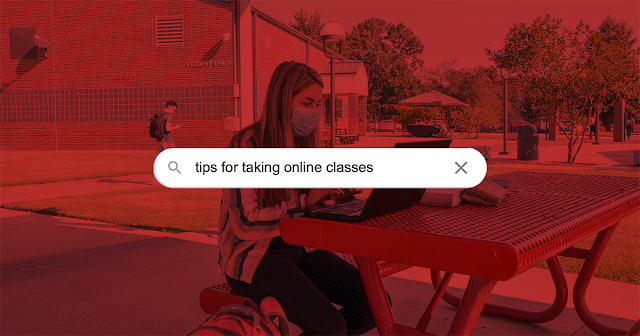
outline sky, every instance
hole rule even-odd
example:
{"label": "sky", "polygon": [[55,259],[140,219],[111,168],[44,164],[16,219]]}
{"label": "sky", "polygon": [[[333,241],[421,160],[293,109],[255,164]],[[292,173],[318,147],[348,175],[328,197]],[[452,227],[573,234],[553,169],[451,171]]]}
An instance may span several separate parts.
{"label": "sky", "polygon": [[454,68],[470,68],[480,65],[488,66],[492,65],[484,53],[484,48],[498,49],[503,46],[505,36],[512,25],[519,22],[531,23],[534,19],[550,14],[552,18],[561,18],[565,27],[574,28],[580,20],[588,24],[593,28],[597,28],[601,21],[609,15],[620,21],[625,21],[632,27],[637,39],[640,25],[640,1],[439,1],[422,0],[418,1],[290,1],[250,0],[253,5],[287,24],[293,21],[293,11],[303,8],[310,14],[318,10],[324,20],[339,22],[348,33],[359,23],[371,17],[378,17],[395,24],[403,23],[411,29],[426,47],[421,58],[425,60],[425,68],[434,68],[441,63],[452,58],[458,59]]}

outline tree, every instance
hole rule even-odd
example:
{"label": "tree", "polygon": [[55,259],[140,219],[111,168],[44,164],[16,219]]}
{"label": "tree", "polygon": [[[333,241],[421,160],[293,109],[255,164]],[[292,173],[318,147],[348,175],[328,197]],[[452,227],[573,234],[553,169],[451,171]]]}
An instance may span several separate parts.
{"label": "tree", "polygon": [[424,61],[417,58],[424,52],[424,45],[412,31],[402,23],[396,25],[379,18],[370,18],[357,24],[347,36],[345,47],[345,56],[350,59],[362,61],[367,72],[369,93],[368,98],[368,108],[370,112],[378,114],[396,114],[396,104],[400,100],[406,99],[424,92],[424,85],[413,73],[422,69]]}
{"label": "tree", "polygon": [[[634,50],[634,47],[638,41],[633,36],[633,27],[627,27],[626,22],[618,22],[609,16],[602,21],[597,30],[591,34],[590,38],[587,43],[589,47],[595,49],[594,55],[589,66],[596,66],[601,67],[600,72],[607,76],[612,75],[605,66],[612,62],[622,62],[621,66],[626,66],[630,71],[627,73],[626,84],[624,80],[614,83],[621,87],[616,90],[612,91],[610,95],[605,97],[601,104],[605,113],[604,118],[601,115],[601,119],[607,119],[611,120],[613,116],[613,104],[623,98],[626,100],[626,108],[627,112],[633,112],[637,113],[639,109],[638,78],[638,48],[635,49],[636,53],[628,52]],[[592,84],[597,88],[613,84],[608,78],[601,77],[595,79]],[[615,59],[602,61],[600,57],[609,58],[611,54],[617,55]],[[623,92],[627,94],[620,94]]]}
{"label": "tree", "polygon": [[[417,95],[424,92],[424,85],[413,73],[422,69],[424,61],[418,58],[424,52],[424,46],[411,30],[402,23],[396,25],[377,18],[370,18],[354,27],[350,33],[346,33],[343,54],[348,59],[362,61],[367,72],[369,93],[367,103],[369,114],[388,115],[397,113],[396,102]],[[294,12],[294,22],[290,23],[291,27],[321,43],[320,34],[321,29],[326,23],[317,11],[310,15],[302,9]],[[339,50],[336,43],[329,43],[328,47],[335,51]]]}
{"label": "tree", "polygon": [[635,45],[637,41],[633,38],[633,28],[609,18],[604,19],[598,31],[591,30],[589,26],[580,22],[573,31],[561,26],[562,19],[553,19],[548,15],[529,24],[518,23],[511,27],[507,34],[503,48],[495,51],[486,48],[486,55],[498,66],[505,68],[515,75],[515,80],[526,89],[534,110],[547,111],[553,106],[559,109],[561,120],[570,120],[575,121],[568,130],[562,130],[568,139],[568,162],[573,164],[583,143],[586,130],[586,120],[596,107],[605,105],[607,101],[617,100],[622,98],[633,99],[638,97],[638,60],[639,50]]}
{"label": "tree", "polygon": [[322,14],[317,11],[310,15],[304,10],[301,7],[299,10],[295,11],[293,15],[295,22],[291,22],[290,26],[295,29],[308,36],[314,40],[321,43],[320,34],[322,28],[327,22],[321,19]]}
{"label": "tree", "polygon": [[452,78],[453,67],[457,61],[457,59],[453,58],[443,62],[435,68],[424,69],[423,71],[418,74],[418,76],[425,84],[429,89],[444,93],[448,95],[445,91],[449,84],[449,80]]}
{"label": "tree", "polygon": [[407,129],[407,125],[411,124],[416,123],[417,119],[420,119],[426,123],[433,118],[432,114],[426,112],[424,107],[416,107],[402,106],[398,106],[398,115],[396,121],[402,125],[403,129]]}
{"label": "tree", "polygon": [[[322,14],[317,11],[310,15],[309,15],[307,11],[300,8],[299,10],[295,11],[293,15],[295,21],[288,24],[295,29],[308,36],[317,42],[322,43],[322,41],[320,37],[320,33],[324,25],[331,22],[335,22],[332,20],[326,21],[322,19]],[[337,52],[338,50],[337,43],[333,42],[329,42],[326,46],[330,49]]]}
{"label": "tree", "polygon": [[428,89],[437,91],[469,104],[469,108],[448,108],[449,116],[456,121],[464,123],[468,131],[484,126],[491,126],[497,123],[503,107],[502,84],[497,82],[497,76],[494,68],[480,66],[470,69],[454,70],[455,58],[443,62],[435,68],[430,68],[424,71],[420,75]]}
{"label": "tree", "polygon": [[463,108],[455,109],[451,112],[451,116],[453,119],[462,123],[467,134],[470,134],[474,129],[477,130],[483,127],[488,127],[497,124],[498,120],[498,111],[494,109],[481,105],[471,105],[467,108]]}

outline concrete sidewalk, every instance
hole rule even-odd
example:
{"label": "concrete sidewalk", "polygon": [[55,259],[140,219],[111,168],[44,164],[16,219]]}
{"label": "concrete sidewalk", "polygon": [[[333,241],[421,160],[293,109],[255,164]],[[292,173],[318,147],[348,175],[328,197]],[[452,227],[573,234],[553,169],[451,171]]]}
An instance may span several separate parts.
{"label": "concrete sidewalk", "polygon": [[[199,308],[198,296],[201,289],[223,280],[217,273],[217,238],[215,230],[172,234],[88,221],[0,209],[1,229],[1,334],[14,335],[185,335],[207,317]],[[593,278],[587,299],[591,309],[603,321],[615,327],[629,329],[639,317],[639,286]],[[413,268],[383,280],[392,298],[394,315],[399,323],[415,326],[434,291],[426,269]],[[595,335],[579,319],[570,301],[568,307],[559,318],[551,322],[538,325],[518,322],[482,315],[473,333],[484,335]],[[540,310],[553,300],[553,286],[547,270],[533,269],[508,282],[499,283],[489,301],[527,309]],[[446,334],[456,310],[445,303],[441,303],[428,331],[435,334]],[[466,285],[464,276],[457,276],[452,281],[451,290],[459,295]],[[571,291],[575,275],[566,274]],[[368,335],[377,335],[374,329]]]}
{"label": "concrete sidewalk", "polygon": [[8,335],[185,335],[200,324],[207,317],[198,306],[199,291],[221,279],[215,275],[217,255],[215,232],[206,231],[177,235],[101,223],[0,209],[1,227],[1,252],[2,257],[0,298],[1,306],[0,317],[2,321],[0,334]]}

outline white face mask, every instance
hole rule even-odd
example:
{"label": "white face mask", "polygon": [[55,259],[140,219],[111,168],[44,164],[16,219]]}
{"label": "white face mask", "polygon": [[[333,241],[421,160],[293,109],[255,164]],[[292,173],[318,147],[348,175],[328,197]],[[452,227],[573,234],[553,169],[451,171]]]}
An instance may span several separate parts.
{"label": "white face mask", "polygon": [[292,130],[294,137],[303,137],[308,136],[316,127],[318,123],[319,108],[295,108],[295,106],[292,110],[292,116],[290,121]]}

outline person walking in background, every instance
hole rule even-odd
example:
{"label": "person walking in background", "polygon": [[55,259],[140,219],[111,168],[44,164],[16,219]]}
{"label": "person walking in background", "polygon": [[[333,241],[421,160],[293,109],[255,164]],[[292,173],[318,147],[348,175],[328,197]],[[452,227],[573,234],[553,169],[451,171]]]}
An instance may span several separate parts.
{"label": "person walking in background", "polygon": [[590,118],[588,118],[587,124],[589,128],[589,138],[591,141],[592,137],[592,136],[595,132],[595,126],[596,128],[595,122],[595,118],[593,114],[591,114]]}
{"label": "person walking in background", "polygon": [[[223,189],[219,212],[218,229],[219,272],[226,277],[227,282],[234,291],[257,302],[268,296],[274,297],[281,305],[289,321],[300,327],[305,335],[360,335],[374,328],[375,323],[359,272],[355,267],[333,253],[288,244],[281,237],[279,231],[280,219],[287,215],[287,209],[318,202],[331,198],[353,195],[356,191],[352,189],[245,189]],[[282,63],[276,68],[268,85],[262,116],[257,122],[242,129],[231,138],[230,148],[315,148],[320,146],[318,123],[321,113],[319,109],[322,98],[323,82],[319,72],[305,64],[292,61]],[[336,310],[334,303],[342,307]]]}
{"label": "person walking in background", "polygon": [[626,123],[627,133],[627,138],[629,139],[632,132],[634,131],[635,127],[635,120],[632,115],[629,115],[629,116]]}
{"label": "person walking in background", "polygon": [[156,148],[158,154],[164,150],[168,148],[174,148],[175,146],[170,133],[172,131],[180,128],[182,125],[172,125],[172,122],[174,114],[177,109],[177,103],[173,101],[167,101],[165,110],[161,114],[163,119],[164,131],[164,136],[156,141]]}

